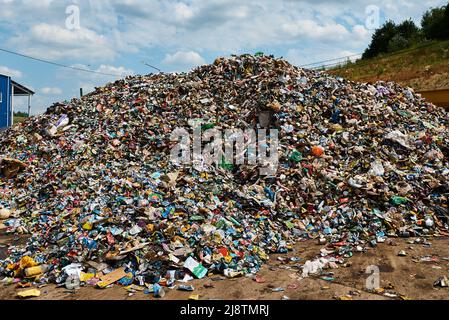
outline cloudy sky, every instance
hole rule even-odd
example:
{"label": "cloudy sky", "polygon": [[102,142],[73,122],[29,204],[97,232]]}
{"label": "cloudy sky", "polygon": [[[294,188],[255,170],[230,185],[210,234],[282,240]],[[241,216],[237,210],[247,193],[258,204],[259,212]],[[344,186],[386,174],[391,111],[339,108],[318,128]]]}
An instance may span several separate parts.
{"label": "cloudy sky", "polygon": [[[429,8],[446,4],[447,0],[261,0],[36,0],[0,0],[0,48],[63,64],[110,74],[114,76],[87,73],[59,68],[0,52],[0,73],[11,75],[17,81],[37,91],[33,101],[33,114],[41,113],[53,102],[77,97],[81,86],[85,92],[128,74],[146,74],[154,71],[142,62],[156,66],[165,72],[186,71],[198,65],[212,62],[218,56],[227,56],[233,54],[262,52],[285,58],[294,64],[299,65],[363,52],[370,40],[377,19],[380,24],[390,19],[398,22],[410,18],[419,23],[422,13]],[[25,110],[23,101],[19,101],[21,110]]]}

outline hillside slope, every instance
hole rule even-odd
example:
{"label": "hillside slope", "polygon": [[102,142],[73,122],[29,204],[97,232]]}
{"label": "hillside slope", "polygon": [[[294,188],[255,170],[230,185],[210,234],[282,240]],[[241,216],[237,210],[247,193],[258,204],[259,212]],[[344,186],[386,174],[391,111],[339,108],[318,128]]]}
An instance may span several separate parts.
{"label": "hillside slope", "polygon": [[449,88],[449,41],[432,42],[391,54],[367,60],[362,60],[339,67],[326,72],[346,78],[354,81],[367,82],[374,82],[379,80],[390,81],[395,81],[404,86],[412,87],[416,90],[424,90],[445,89]]}

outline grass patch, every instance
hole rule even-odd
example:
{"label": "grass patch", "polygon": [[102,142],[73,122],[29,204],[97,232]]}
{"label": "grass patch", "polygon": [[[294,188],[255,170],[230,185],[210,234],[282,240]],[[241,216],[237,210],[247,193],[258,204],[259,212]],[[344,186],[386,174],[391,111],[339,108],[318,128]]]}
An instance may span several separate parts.
{"label": "grass patch", "polygon": [[24,122],[27,118],[28,117],[24,117],[14,116],[14,124]]}
{"label": "grass patch", "polygon": [[449,41],[443,41],[437,42],[433,41],[418,45],[414,47],[390,54],[384,55],[371,59],[361,60],[331,69],[326,72],[346,78],[350,80],[362,82],[374,82],[378,80],[391,81],[396,81],[403,85],[413,87],[418,90],[429,89],[437,89],[446,88],[447,83],[446,79],[449,72]]}

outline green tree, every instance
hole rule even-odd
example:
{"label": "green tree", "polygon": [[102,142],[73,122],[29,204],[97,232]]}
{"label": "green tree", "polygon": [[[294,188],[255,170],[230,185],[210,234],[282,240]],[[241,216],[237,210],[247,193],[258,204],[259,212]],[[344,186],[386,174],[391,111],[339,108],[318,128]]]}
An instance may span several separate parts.
{"label": "green tree", "polygon": [[18,111],[19,112],[14,112],[14,116],[17,117],[28,117],[28,114],[24,112]]}
{"label": "green tree", "polygon": [[389,42],[388,47],[388,52],[394,52],[402,50],[407,48],[410,47],[410,41],[400,34],[396,34]]}
{"label": "green tree", "polygon": [[372,58],[384,53],[389,53],[408,48],[422,41],[423,39],[423,34],[419,27],[410,19],[408,19],[397,25],[391,21],[386,22],[383,26],[375,31],[371,43],[368,48],[364,53],[362,57],[363,59]]}
{"label": "green tree", "polygon": [[421,32],[418,26],[410,19],[403,21],[402,23],[397,26],[397,33],[404,37],[406,39],[416,39],[420,37]]}
{"label": "green tree", "polygon": [[362,59],[372,58],[379,55],[379,54],[388,52],[388,48],[390,40],[397,34],[397,27],[395,23],[391,20],[386,22],[383,26],[375,31],[372,37],[372,40],[369,46],[362,55]]}
{"label": "green tree", "polygon": [[410,47],[422,41],[423,40],[422,33],[418,26],[410,19],[403,22],[396,27],[396,35],[389,41],[388,48],[388,52],[393,52],[405,49]]}
{"label": "green tree", "polygon": [[427,39],[432,40],[438,40],[449,39],[449,4],[442,7],[432,9],[427,11],[423,16],[421,23],[422,29],[424,34]]}

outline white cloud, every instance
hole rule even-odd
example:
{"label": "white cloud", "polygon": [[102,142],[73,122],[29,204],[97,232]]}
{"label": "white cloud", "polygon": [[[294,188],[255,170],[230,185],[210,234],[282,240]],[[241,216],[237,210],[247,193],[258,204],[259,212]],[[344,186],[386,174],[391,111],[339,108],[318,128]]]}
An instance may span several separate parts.
{"label": "white cloud", "polygon": [[173,54],[167,54],[164,59],[162,63],[166,65],[168,65],[176,67],[185,67],[189,68],[194,67],[205,64],[206,63],[204,59],[201,55],[194,51],[179,51]]}
{"label": "white cloud", "polygon": [[126,68],[122,66],[118,67],[113,66],[109,65],[102,65],[94,71],[102,73],[117,75],[115,76],[119,78],[134,74],[134,71],[131,69]]}
{"label": "white cloud", "polygon": [[371,34],[371,32],[366,29],[365,26],[361,25],[355,25],[353,28],[353,34],[356,38],[356,40],[364,41],[365,42],[369,41]]}
{"label": "white cloud", "polygon": [[[5,42],[12,48],[18,48],[23,52],[53,59],[76,59],[80,61],[108,63],[125,53],[146,53],[153,50],[162,50],[164,54],[168,52],[191,51],[204,53],[210,51],[224,53],[237,53],[266,47],[287,46],[304,43],[305,40],[341,42],[342,48],[348,40],[350,46],[366,47],[370,33],[366,33],[361,27],[366,19],[365,8],[373,3],[372,0],[304,0],[300,1],[238,0],[197,0],[181,1],[177,0],[147,1],[144,6],[140,0],[77,1],[69,0],[62,1],[46,0],[37,2],[32,0],[1,0],[0,18],[11,24],[13,37]],[[395,0],[379,0],[376,4],[386,18],[399,20],[410,17],[418,22],[423,12],[430,7],[444,4],[447,0],[429,0],[417,1]],[[64,28],[66,6],[73,3],[78,4],[81,10],[81,30],[74,32]],[[3,17],[3,12],[8,12],[7,16]]]}
{"label": "white cloud", "polygon": [[316,39],[331,40],[340,40],[349,35],[348,31],[343,25],[334,23],[320,24],[313,20],[306,19],[302,21],[300,20],[295,22],[287,23],[282,24],[282,30],[284,31],[293,37],[297,37],[300,36],[306,38]]}
{"label": "white cloud", "polygon": [[194,13],[191,7],[190,7],[184,3],[180,2],[181,3],[176,3],[174,6],[174,15],[177,20],[182,22],[190,19],[194,17]]}
{"label": "white cloud", "polygon": [[[64,81],[67,81],[67,79],[73,79],[73,78],[77,80],[75,94],[76,96],[79,92],[79,88],[83,88],[84,94],[94,91],[95,87],[99,87],[104,86],[107,82],[111,82],[130,75],[134,75],[135,73],[132,69],[126,68],[123,66],[118,67],[110,65],[101,65],[97,69],[93,69],[86,65],[81,64],[77,64],[72,66],[75,67],[88,70],[94,70],[92,71],[103,73],[103,74],[91,73],[66,69],[57,76]],[[104,74],[110,74],[111,75],[102,75]]]}
{"label": "white cloud", "polygon": [[62,90],[60,88],[56,87],[45,87],[40,90],[42,94],[49,95],[58,95],[62,94]]}
{"label": "white cloud", "polygon": [[15,70],[5,66],[0,66],[0,74],[1,74],[16,78],[21,78],[22,76],[22,72],[18,70]]}
{"label": "white cloud", "polygon": [[20,35],[12,38],[9,42],[17,47],[21,48],[21,51],[34,56],[57,60],[63,58],[82,59],[85,61],[110,61],[114,59],[116,54],[111,42],[105,37],[91,30],[84,28],[77,30],[69,30],[61,26],[44,23],[32,26],[29,32]]}
{"label": "white cloud", "polygon": [[87,65],[81,64],[75,64],[70,67],[86,70],[90,70],[94,72],[86,72],[79,70],[64,69],[58,76],[62,79],[72,78],[74,77],[79,80],[83,82],[94,82],[98,84],[103,84],[108,81],[113,81],[136,73],[131,69],[121,66],[118,67],[110,65],[100,65],[98,68],[94,69]]}

